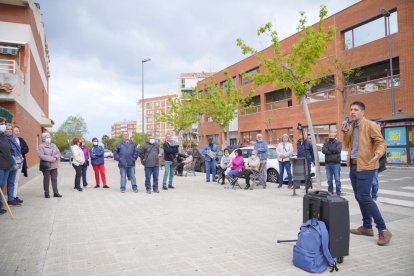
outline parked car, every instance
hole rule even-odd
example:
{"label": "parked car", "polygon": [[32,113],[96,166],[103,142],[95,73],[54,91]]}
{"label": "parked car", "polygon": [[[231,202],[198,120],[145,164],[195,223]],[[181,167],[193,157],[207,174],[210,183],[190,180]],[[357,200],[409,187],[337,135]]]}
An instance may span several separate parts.
{"label": "parked car", "polygon": [[105,149],[104,152],[104,158],[114,158],[113,152],[107,149]]}
{"label": "parked car", "polygon": [[[279,169],[279,163],[277,158],[278,156],[276,149],[276,146],[272,145],[268,145],[268,151],[266,167],[267,173],[267,182],[278,183],[279,183],[279,176],[280,178]],[[243,147],[239,149],[242,151],[242,155],[244,159],[244,163],[245,162],[249,161],[247,160],[253,150],[253,146],[249,146],[247,147]],[[311,168],[311,177],[315,176],[315,169],[313,165]],[[284,179],[283,181],[287,183],[288,182],[288,178],[287,173],[284,173]],[[233,159],[235,155],[233,150],[230,156],[231,156]]]}
{"label": "parked car", "polygon": [[[319,158],[319,162],[322,164],[326,163],[325,162],[325,156],[322,152],[322,150],[323,144],[317,144],[317,149]],[[341,153],[341,164],[347,165],[347,160],[348,152],[344,150],[342,150]]]}
{"label": "parked car", "polygon": [[72,160],[72,152],[70,150],[67,150],[63,151],[62,155],[61,153],[60,161],[64,161],[71,162]]}

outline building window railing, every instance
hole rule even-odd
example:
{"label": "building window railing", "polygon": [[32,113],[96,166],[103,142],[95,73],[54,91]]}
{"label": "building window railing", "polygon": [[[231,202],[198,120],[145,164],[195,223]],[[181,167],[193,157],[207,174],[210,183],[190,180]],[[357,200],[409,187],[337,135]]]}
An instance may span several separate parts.
{"label": "building window railing", "polygon": [[245,115],[257,113],[261,112],[261,106],[259,105],[255,105],[257,106],[251,106],[253,107],[246,108],[241,111],[241,115]]}
{"label": "building window railing", "polygon": [[[357,94],[361,94],[379,91],[392,88],[391,87],[391,76],[383,78],[368,81],[359,83],[353,84],[346,86],[346,91],[348,95]],[[400,84],[400,75],[395,75],[393,76],[394,80],[394,87],[398,87]]]}
{"label": "building window railing", "polygon": [[266,103],[266,110],[275,110],[292,106],[292,100],[291,98],[283,100],[277,101],[275,101]]}
{"label": "building window railing", "polygon": [[329,89],[309,94],[306,99],[307,99],[308,103],[312,103],[317,102],[330,100],[336,98],[335,90],[331,88]]}

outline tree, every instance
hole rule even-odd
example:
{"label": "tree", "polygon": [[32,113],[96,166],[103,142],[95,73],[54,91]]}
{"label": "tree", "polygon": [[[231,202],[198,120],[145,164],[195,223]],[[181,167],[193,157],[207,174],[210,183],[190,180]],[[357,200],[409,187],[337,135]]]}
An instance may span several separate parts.
{"label": "tree", "polygon": [[266,83],[271,83],[278,88],[290,88],[301,101],[304,111],[312,140],[312,147],[315,154],[317,189],[321,189],[321,181],[319,160],[317,152],[316,143],[313,126],[306,99],[307,95],[311,93],[311,87],[317,84],[320,80],[314,67],[326,49],[328,44],[332,39],[335,31],[333,26],[327,29],[324,28],[323,23],[327,15],[327,10],[326,6],[322,6],[319,13],[319,22],[315,27],[311,26],[306,26],[306,17],[304,12],[300,12],[300,17],[298,29],[298,40],[292,46],[290,52],[282,55],[281,48],[277,32],[273,28],[271,22],[262,27],[257,32],[259,36],[265,34],[270,36],[272,43],[273,56],[269,58],[265,57],[250,46],[246,45],[242,39],[237,39],[237,44],[242,50],[243,54],[254,54],[259,59],[261,67],[267,69],[267,72],[261,73],[257,72],[249,76],[257,86]]}
{"label": "tree", "polygon": [[228,136],[230,122],[236,118],[238,108],[249,108],[251,105],[251,99],[252,91],[249,92],[249,95],[243,98],[240,86],[236,87],[233,81],[233,78],[229,76],[227,72],[223,72],[227,80],[221,85],[217,84],[212,81],[210,83],[206,88],[207,92],[201,93],[201,96],[199,104],[199,110],[206,116],[212,118],[212,120],[218,124],[222,132],[224,144],[229,146],[229,134]]}
{"label": "tree", "polygon": [[171,97],[168,98],[169,110],[166,112],[162,111],[157,117],[156,115],[156,120],[161,122],[165,122],[172,126],[175,132],[178,133],[179,143],[182,144],[182,132],[188,130],[192,124],[197,123],[200,119],[200,113],[198,109],[199,101],[197,94],[193,95],[186,94],[181,98],[176,98],[174,99]]}
{"label": "tree", "polygon": [[69,137],[67,133],[58,130],[58,131],[51,133],[52,134],[53,142],[58,148],[62,153],[64,150],[68,150],[70,147],[69,142],[68,144],[69,138]]}
{"label": "tree", "polygon": [[111,144],[112,146],[112,140],[109,136],[105,134],[105,135],[102,136],[101,142],[103,143],[104,147],[104,148],[108,149],[112,151],[113,149],[110,148]]}
{"label": "tree", "polygon": [[69,116],[62,124],[58,129],[58,130],[67,134],[69,140],[73,139],[75,137],[82,137],[88,132],[86,123],[83,117],[79,115],[75,115],[77,116]]}

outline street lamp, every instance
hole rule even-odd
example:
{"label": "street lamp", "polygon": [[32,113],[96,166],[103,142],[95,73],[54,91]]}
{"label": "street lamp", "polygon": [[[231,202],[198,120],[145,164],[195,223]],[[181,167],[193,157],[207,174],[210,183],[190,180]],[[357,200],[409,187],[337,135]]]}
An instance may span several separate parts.
{"label": "street lamp", "polygon": [[144,142],[144,63],[147,62],[151,61],[151,59],[147,58],[149,59],[144,59],[140,62],[142,62],[142,139],[141,144],[145,143]]}
{"label": "street lamp", "polygon": [[395,103],[394,84],[393,68],[392,55],[392,42],[390,26],[390,11],[383,8],[381,10],[380,8],[380,13],[386,18],[387,22],[387,27],[388,43],[389,61],[390,65],[391,91],[391,112],[393,116],[395,113]]}

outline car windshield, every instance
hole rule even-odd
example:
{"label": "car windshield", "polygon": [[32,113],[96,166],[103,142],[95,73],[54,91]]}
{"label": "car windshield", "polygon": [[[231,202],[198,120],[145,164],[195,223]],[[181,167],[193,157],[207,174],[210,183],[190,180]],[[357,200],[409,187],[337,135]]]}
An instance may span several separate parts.
{"label": "car windshield", "polygon": [[[268,149],[267,158],[270,159],[277,159],[277,155],[276,148],[270,148]],[[247,158],[250,157],[253,150],[253,149],[248,148],[246,149],[241,149],[243,158]]]}

